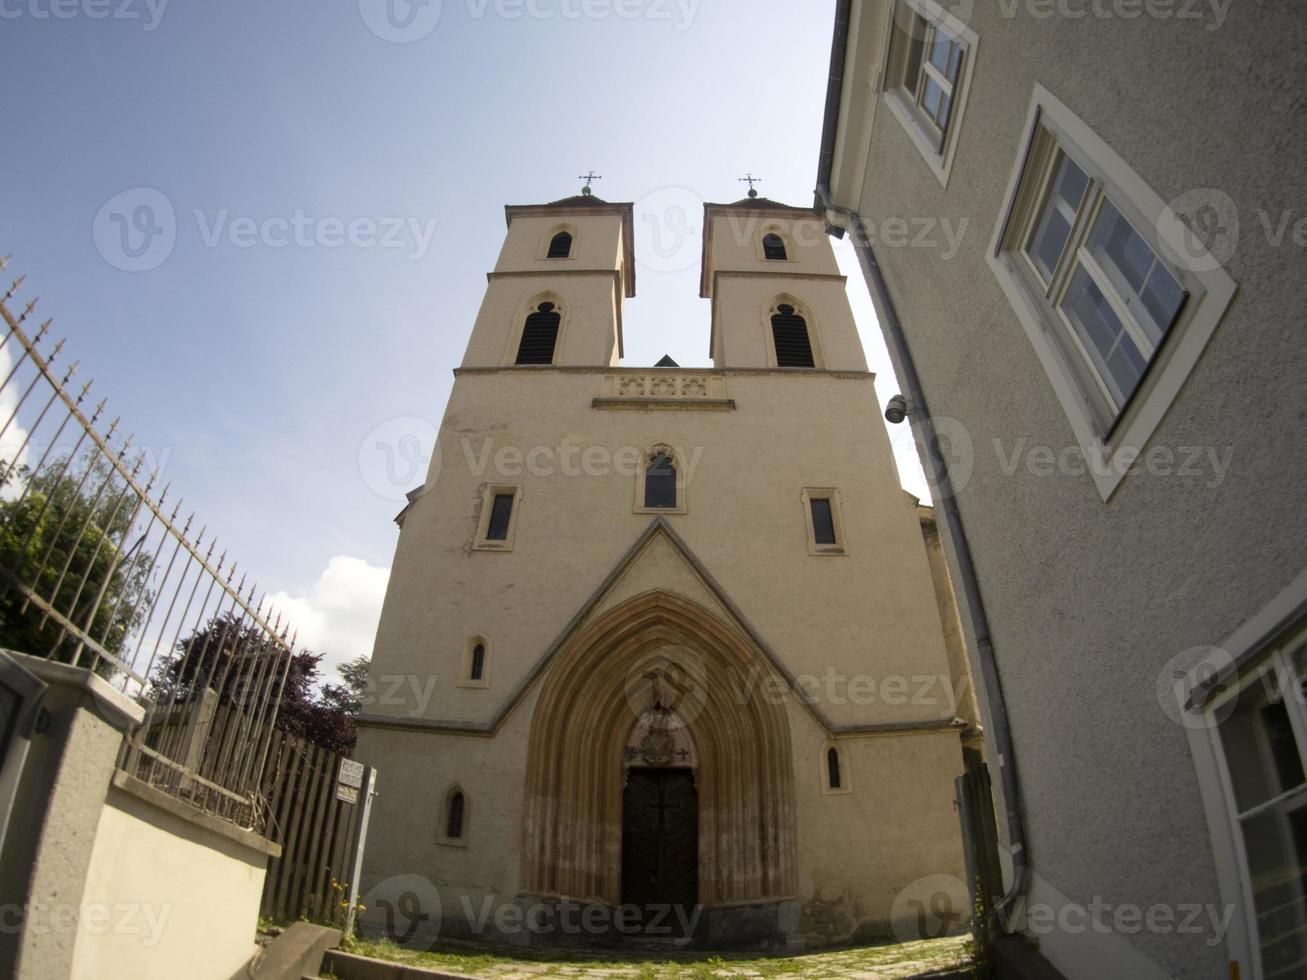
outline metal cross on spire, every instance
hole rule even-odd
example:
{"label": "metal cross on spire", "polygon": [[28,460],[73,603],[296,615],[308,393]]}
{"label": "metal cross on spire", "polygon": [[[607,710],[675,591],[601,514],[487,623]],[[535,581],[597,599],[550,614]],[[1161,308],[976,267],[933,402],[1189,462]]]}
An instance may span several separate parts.
{"label": "metal cross on spire", "polygon": [[591,196],[592,192],[591,187],[592,180],[603,179],[603,177],[595,173],[591,170],[585,175],[580,175],[578,179],[584,180],[585,184],[581,193],[585,196]]}
{"label": "metal cross on spire", "polygon": [[753,199],[758,197],[758,193],[754,186],[755,183],[759,183],[762,179],[754,176],[751,172],[746,172],[746,177],[738,179],[741,182],[747,182],[749,185],[748,197]]}

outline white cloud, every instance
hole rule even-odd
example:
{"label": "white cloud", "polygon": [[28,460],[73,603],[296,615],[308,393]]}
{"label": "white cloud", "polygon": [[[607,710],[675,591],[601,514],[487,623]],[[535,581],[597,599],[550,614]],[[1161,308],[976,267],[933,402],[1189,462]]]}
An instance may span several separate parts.
{"label": "white cloud", "polygon": [[293,595],[283,591],[272,596],[272,605],[298,634],[297,646],[324,655],[320,670],[320,678],[326,682],[339,682],[336,667],[363,654],[370,657],[389,575],[389,569],[370,565],[362,559],[346,556],[332,557],[325,570],[306,590]]}
{"label": "white cloud", "polygon": [[[26,438],[26,432],[15,419],[8,427],[0,441],[0,460],[7,464],[14,462],[17,453],[17,465],[23,465],[28,462],[28,450],[25,446],[19,451]],[[4,425],[11,417],[17,405],[19,387],[16,379],[0,391],[0,426]],[[17,344],[16,340],[0,349],[0,380],[8,376],[13,366],[10,350]]]}

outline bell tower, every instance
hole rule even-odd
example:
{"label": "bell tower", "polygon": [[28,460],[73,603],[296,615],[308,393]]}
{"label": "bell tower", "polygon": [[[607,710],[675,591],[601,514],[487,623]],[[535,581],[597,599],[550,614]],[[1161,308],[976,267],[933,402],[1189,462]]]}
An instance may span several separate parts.
{"label": "bell tower", "polygon": [[635,265],[633,255],[632,204],[608,203],[592,195],[588,185],[581,194],[543,205],[510,205],[505,208],[508,231],[494,270],[488,274],[488,286],[461,365],[465,368],[565,366],[605,367],[617,364],[622,354],[622,312],[624,299],[635,295]]}
{"label": "bell tower", "polygon": [[712,300],[710,355],[716,368],[784,368],[866,372],[867,366],[845,290],[845,277],[840,273],[822,218],[810,209],[798,208],[762,198],[751,188],[746,198],[731,204],[705,204],[700,296]]}

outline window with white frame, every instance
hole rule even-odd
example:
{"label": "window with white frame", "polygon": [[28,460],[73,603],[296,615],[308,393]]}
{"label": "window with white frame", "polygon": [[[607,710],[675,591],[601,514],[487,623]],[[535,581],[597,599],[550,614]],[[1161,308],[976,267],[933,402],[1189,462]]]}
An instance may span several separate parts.
{"label": "window with white frame", "polygon": [[1222,781],[1231,821],[1250,933],[1259,963],[1256,975],[1266,980],[1302,976],[1307,967],[1307,770],[1307,707],[1304,700],[1304,683],[1307,676],[1307,644],[1302,639],[1281,648],[1209,706],[1208,713],[1221,762]]}
{"label": "window with white frame", "polygon": [[989,261],[1044,367],[1090,465],[1088,469],[1105,501],[1119,484],[1180,390],[1233,296],[1235,284],[1164,201],[1111,148],[1047,90],[1037,85]]}
{"label": "window with white frame", "polygon": [[977,40],[974,33],[932,0],[899,0],[894,4],[886,59],[885,88],[890,107],[942,182],[946,182],[951,164]]}
{"label": "window with white frame", "polygon": [[1031,148],[1029,178],[1031,186],[1023,214],[1018,214],[1006,246],[1026,263],[1034,292],[1043,299],[1054,318],[1070,360],[1080,368],[1084,392],[1098,422],[1099,435],[1107,436],[1130,400],[1190,297],[1178,270],[1172,269],[1142,233],[1124,216],[1101,181],[1092,178],[1047,129],[1041,128]]}

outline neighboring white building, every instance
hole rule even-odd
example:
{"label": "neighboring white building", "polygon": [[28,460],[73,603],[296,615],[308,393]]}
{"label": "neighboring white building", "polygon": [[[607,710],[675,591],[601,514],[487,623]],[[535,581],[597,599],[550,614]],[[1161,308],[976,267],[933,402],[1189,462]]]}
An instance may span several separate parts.
{"label": "neighboring white building", "polygon": [[817,198],[832,227],[853,235],[921,447],[942,437],[926,464],[982,698],[1004,867],[1001,923],[1029,943],[998,941],[1007,970],[1037,951],[1067,977],[1281,978],[1307,976],[1307,720],[1300,676],[1307,609],[1304,313],[1304,49],[1307,20],[1294,4],[881,0],[839,0]]}
{"label": "neighboring white building", "polygon": [[[712,300],[711,368],[621,366],[623,304],[635,292],[631,205],[607,203],[587,194],[545,205],[508,207],[508,233],[454,382],[429,480],[407,505],[372,662],[374,699],[361,722],[358,757],[382,768],[363,881],[376,924],[395,912],[391,891],[439,892],[443,932],[522,942],[569,942],[558,910],[575,901],[595,909],[591,941],[614,939],[611,908],[663,904],[679,906],[702,944],[795,945],[888,934],[894,920],[919,914],[903,890],[929,875],[964,875],[953,787],[975,719],[967,677],[953,674],[945,633],[958,633],[946,587],[936,591],[916,503],[902,491],[841,277],[820,215],[758,198],[706,207],[702,295]],[[944,926],[962,926],[966,894],[925,896],[951,902]],[[536,915],[540,929],[515,925],[514,914]]]}

